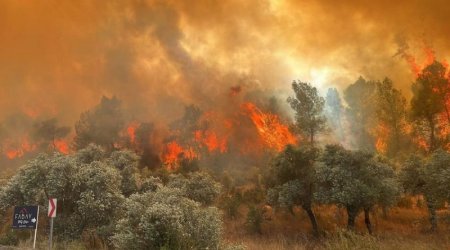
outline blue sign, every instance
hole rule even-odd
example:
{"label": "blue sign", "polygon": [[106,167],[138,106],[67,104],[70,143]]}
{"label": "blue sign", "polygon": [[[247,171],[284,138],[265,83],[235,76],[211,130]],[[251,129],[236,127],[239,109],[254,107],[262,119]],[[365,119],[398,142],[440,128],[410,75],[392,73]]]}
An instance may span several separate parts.
{"label": "blue sign", "polygon": [[14,208],[13,221],[13,223],[12,228],[17,229],[36,229],[37,222],[38,218],[38,206],[18,206]]}

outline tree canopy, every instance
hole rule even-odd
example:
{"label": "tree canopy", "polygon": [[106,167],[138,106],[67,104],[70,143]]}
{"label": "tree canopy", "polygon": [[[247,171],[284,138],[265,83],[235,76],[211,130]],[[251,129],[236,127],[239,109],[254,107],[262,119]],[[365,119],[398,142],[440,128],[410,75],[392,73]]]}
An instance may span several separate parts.
{"label": "tree canopy", "polygon": [[275,157],[270,166],[267,183],[270,188],[268,191],[267,199],[270,204],[288,208],[292,210],[292,206],[301,206],[307,213],[310,219],[314,232],[318,233],[317,223],[312,209],[314,192],[315,192],[315,172],[314,165],[315,161],[318,156],[319,150],[310,146],[296,147],[288,145],[285,150]]}
{"label": "tree canopy", "polygon": [[115,143],[119,142],[120,132],[124,127],[125,120],[122,108],[121,101],[115,97],[110,98],[103,96],[100,103],[96,107],[81,114],[79,121],[76,122],[75,127],[76,135],[74,139],[74,145],[76,149],[81,149],[92,143],[99,145],[111,152],[115,147]]}
{"label": "tree canopy", "polygon": [[317,135],[325,130],[326,126],[326,120],[323,113],[325,102],[324,98],[319,95],[317,88],[312,86],[308,83],[299,81],[294,81],[292,84],[292,88],[295,94],[295,97],[289,97],[287,101],[295,112],[295,126],[297,131],[305,135],[308,139],[311,144],[314,144]]}
{"label": "tree canopy", "polygon": [[353,228],[357,214],[363,209],[366,217],[366,223],[370,232],[370,221],[368,217],[368,211],[377,204],[384,205],[392,205],[399,191],[393,168],[383,160],[373,156],[372,154],[361,151],[353,151],[347,150],[338,145],[327,145],[316,170],[317,171],[318,189],[316,193],[316,197],[320,202],[336,204],[346,208],[348,215],[348,227]]}
{"label": "tree canopy", "polygon": [[432,231],[437,229],[437,219],[436,210],[446,202],[450,201],[450,155],[448,152],[441,150],[437,150],[427,159],[422,159],[416,156],[412,156],[404,165],[400,174],[400,180],[404,188],[407,193],[416,195],[419,194],[424,195],[427,204]]}

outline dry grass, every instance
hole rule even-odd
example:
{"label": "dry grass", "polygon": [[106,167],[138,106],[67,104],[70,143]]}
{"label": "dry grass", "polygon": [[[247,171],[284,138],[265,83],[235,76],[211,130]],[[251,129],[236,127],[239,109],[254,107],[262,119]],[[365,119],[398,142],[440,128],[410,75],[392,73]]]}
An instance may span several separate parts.
{"label": "dry grass", "polygon": [[345,210],[332,206],[322,206],[314,208],[319,226],[323,232],[319,238],[315,238],[310,234],[311,228],[307,215],[300,209],[295,210],[295,215],[282,211],[278,211],[268,220],[263,223],[262,235],[249,234],[243,226],[246,212],[245,208],[240,209],[241,216],[235,220],[226,220],[225,225],[225,234],[226,242],[233,244],[240,244],[246,246],[246,249],[276,250],[287,249],[384,249],[402,250],[450,249],[450,211],[446,210],[439,211],[440,218],[439,231],[435,233],[428,232],[429,226],[426,209],[420,208],[394,208],[389,211],[386,219],[380,208],[372,213],[372,221],[374,228],[374,236],[367,235],[362,214],[358,218],[355,232],[348,232],[344,231],[346,220]]}
{"label": "dry grass", "polygon": [[446,234],[422,235],[413,235],[405,236],[400,234],[378,235],[372,236],[365,234],[361,234],[350,232],[342,231],[331,235],[323,236],[316,239],[302,236],[295,238],[282,235],[274,235],[248,236],[228,242],[232,244],[237,244],[244,245],[249,250],[279,250],[290,249],[294,250],[307,249],[340,249],[344,250],[351,249],[378,249],[407,250],[420,250],[443,249],[450,249],[450,237]]}
{"label": "dry grass", "polygon": [[[397,207],[390,210],[386,219],[380,208],[372,213],[372,221],[374,228],[374,236],[367,235],[362,214],[357,218],[356,232],[348,232],[344,231],[347,217],[344,209],[340,209],[335,206],[320,206],[314,208],[319,226],[322,231],[321,237],[316,238],[311,235],[311,227],[306,213],[300,209],[294,209],[294,215],[286,211],[278,211],[271,215],[269,220],[265,220],[262,225],[262,235],[250,234],[244,226],[248,209],[242,205],[239,210],[240,215],[236,220],[225,219],[224,241],[229,245],[241,245],[250,250],[273,250],[328,249],[378,249],[407,250],[450,249],[450,210],[442,210],[438,212],[439,218],[439,229],[437,233],[428,232],[429,226],[426,209],[418,207],[406,208]],[[56,242],[54,249],[86,249],[88,240],[83,241],[65,242]],[[28,249],[32,244],[31,235],[25,232],[19,245],[20,249]],[[38,249],[47,249],[47,240],[43,231],[38,236]],[[3,225],[2,229],[3,233],[9,230],[9,226]],[[43,220],[40,229],[44,230],[47,221]]]}

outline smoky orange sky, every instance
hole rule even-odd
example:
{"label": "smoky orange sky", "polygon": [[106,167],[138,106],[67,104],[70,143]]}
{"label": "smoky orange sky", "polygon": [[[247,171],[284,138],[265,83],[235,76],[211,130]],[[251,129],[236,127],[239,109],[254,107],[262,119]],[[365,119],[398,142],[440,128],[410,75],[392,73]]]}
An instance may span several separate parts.
{"label": "smoky orange sky", "polygon": [[446,1],[405,0],[399,1],[336,1],[329,0],[309,1],[255,0],[205,1],[134,1],[2,0],[0,4],[0,120],[22,111],[30,116],[57,116],[64,125],[73,125],[81,113],[98,103],[102,95],[116,96],[141,119],[171,121],[182,114],[184,105],[193,103],[205,108],[226,107],[230,87],[239,86],[247,93],[260,92],[276,96],[283,100],[290,94],[290,82],[297,79],[310,82],[324,91],[329,87],[336,86],[341,89],[352,83],[361,75],[368,79],[381,79],[388,75],[408,95],[409,87],[414,77],[406,61],[396,54],[400,49],[414,55],[419,63],[425,58],[423,47],[431,47],[439,60],[448,58],[450,41],[450,4]]}

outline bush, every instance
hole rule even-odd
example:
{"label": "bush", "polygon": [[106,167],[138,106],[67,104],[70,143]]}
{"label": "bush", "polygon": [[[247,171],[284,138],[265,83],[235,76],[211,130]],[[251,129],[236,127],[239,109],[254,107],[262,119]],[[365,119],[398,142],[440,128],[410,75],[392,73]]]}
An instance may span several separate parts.
{"label": "bush", "polygon": [[173,249],[215,249],[219,246],[222,227],[219,212],[216,208],[204,208],[198,203],[183,196],[183,192],[175,188],[162,187],[153,192],[148,192],[141,194],[134,194],[127,201],[128,204],[124,218],[119,221],[112,239],[114,246],[119,249],[158,249],[162,248]]}
{"label": "bush", "polygon": [[122,179],[118,170],[102,161],[98,161],[102,155],[102,151],[97,147],[91,146],[73,155],[64,155],[60,154],[48,155],[43,154],[27,162],[9,182],[0,191],[0,207],[3,211],[16,204],[38,204],[42,206],[47,206],[47,197],[55,197],[59,199],[58,207],[59,219],[55,221],[54,230],[55,237],[64,238],[79,238],[84,230],[93,229],[109,225],[121,214],[120,210],[124,199],[121,193],[120,184]]}
{"label": "bush", "polygon": [[160,187],[162,186],[162,182],[161,179],[150,176],[150,177],[144,179],[141,184],[140,187],[140,192],[143,193],[150,191],[154,192],[155,191]]}
{"label": "bush", "polygon": [[258,208],[254,206],[251,206],[247,214],[246,225],[249,232],[254,233],[262,234],[261,226],[263,219],[263,213],[262,209]]}
{"label": "bush", "polygon": [[190,178],[186,178],[181,175],[172,175],[170,180],[168,184],[169,187],[178,188],[184,192],[185,196],[193,200],[201,203],[207,205],[211,204],[219,195],[221,190],[221,185],[213,180],[208,174],[199,172],[198,172],[187,175]]}

